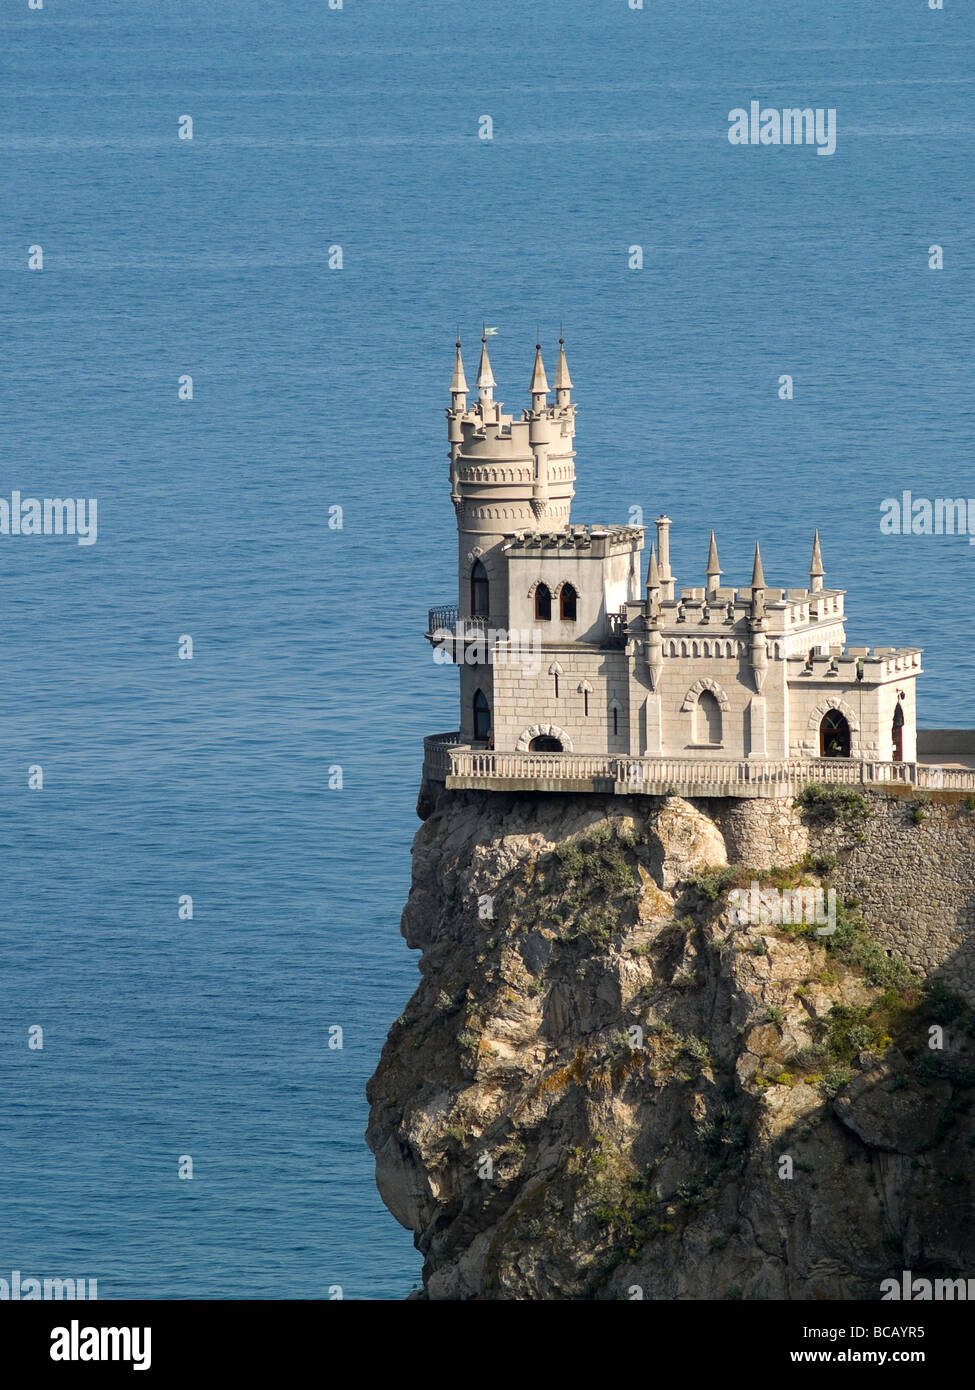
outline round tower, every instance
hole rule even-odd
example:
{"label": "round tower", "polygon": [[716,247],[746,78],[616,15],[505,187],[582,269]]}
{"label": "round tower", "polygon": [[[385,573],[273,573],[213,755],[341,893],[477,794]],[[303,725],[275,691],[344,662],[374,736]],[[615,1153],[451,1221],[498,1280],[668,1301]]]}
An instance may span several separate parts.
{"label": "round tower", "polygon": [[458,611],[461,618],[481,618],[494,627],[508,627],[507,567],[501,549],[504,536],[519,531],[563,531],[568,528],[574,487],[574,402],[561,338],[555,404],[549,404],[549,388],[538,344],[529,389],[532,403],[519,420],[503,413],[502,403],[494,400],[495,382],[484,335],[476,384],[477,399],[468,410],[466,381],[458,343],[451,387],[451,407],[447,410],[451,492],[458,524]]}

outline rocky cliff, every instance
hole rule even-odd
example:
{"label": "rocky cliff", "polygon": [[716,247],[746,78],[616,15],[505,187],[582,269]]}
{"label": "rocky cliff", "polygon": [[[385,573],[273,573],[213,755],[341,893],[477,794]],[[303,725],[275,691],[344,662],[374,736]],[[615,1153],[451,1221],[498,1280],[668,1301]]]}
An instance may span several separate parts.
{"label": "rocky cliff", "polygon": [[[903,1271],[965,1277],[973,1272],[975,1219],[969,1178],[974,1142],[975,1046],[969,916],[975,896],[975,808],[958,797],[911,798],[814,789],[802,803],[435,792],[427,788],[402,930],[421,955],[421,984],[389,1037],[369,1088],[371,1144],[382,1198],[425,1255],[424,1296],[431,1299],[877,1299],[882,1281]],[[836,890],[833,930],[787,920],[794,890],[803,885]]]}

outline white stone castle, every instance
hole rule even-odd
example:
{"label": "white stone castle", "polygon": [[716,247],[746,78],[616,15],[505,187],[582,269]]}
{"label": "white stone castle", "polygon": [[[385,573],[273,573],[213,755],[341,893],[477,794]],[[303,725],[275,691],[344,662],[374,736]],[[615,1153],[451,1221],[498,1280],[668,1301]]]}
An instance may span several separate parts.
{"label": "white stone castle", "polygon": [[758,546],[748,586],[725,587],[712,531],[702,585],[677,589],[670,565],[670,519],[660,515],[642,585],[643,526],[573,524],[575,407],[563,339],[559,340],[553,404],[540,349],[537,345],[528,408],[517,421],[494,400],[495,380],[483,338],[474,404],[470,405],[459,341],[447,409],[450,489],[458,527],[458,604],[431,610],[427,636],[460,667],[460,731],[428,741],[428,770],[455,785],[487,785],[492,776],[550,785],[607,774],[620,783],[619,760],[640,759],[654,783],[653,759],[711,768],[706,780],[735,782],[729,765],[765,765],[776,762],[837,760],[824,780],[855,780],[853,764],[913,764],[916,759],[915,682],[922,669],[919,648],[845,648],[844,591],[826,587],[818,531],[813,541],[808,587],[784,589],[767,585]]}

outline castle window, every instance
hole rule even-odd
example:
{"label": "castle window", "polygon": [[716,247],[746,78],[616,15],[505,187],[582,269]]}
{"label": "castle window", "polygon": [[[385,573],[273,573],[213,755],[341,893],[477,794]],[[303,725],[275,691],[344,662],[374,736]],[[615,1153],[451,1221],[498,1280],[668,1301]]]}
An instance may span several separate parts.
{"label": "castle window", "polygon": [[845,717],[838,710],[830,709],[824,717],[820,726],[820,757],[850,757],[851,741],[850,727]]}
{"label": "castle window", "polygon": [[535,616],[537,620],[546,621],[551,620],[551,594],[547,585],[540,583],[535,590]]}
{"label": "castle window", "polygon": [[584,715],[588,718],[589,710],[589,690],[583,690],[584,700]]}
{"label": "castle window", "polygon": [[618,735],[618,716],[619,712],[615,704],[612,710],[613,732],[614,737]]}
{"label": "castle window", "polygon": [[695,743],[719,746],[722,741],[722,714],[719,702],[711,691],[705,689],[700,695],[697,701]]}
{"label": "castle window", "polygon": [[570,584],[564,584],[560,592],[560,618],[564,621],[575,621],[577,616],[577,594],[575,588]]}
{"label": "castle window", "polygon": [[473,735],[475,740],[484,741],[489,737],[491,720],[490,709],[487,699],[483,692],[479,688],[474,695],[473,704]]}
{"label": "castle window", "polygon": [[487,571],[479,559],[471,569],[471,616],[489,616],[489,583]]}
{"label": "castle window", "polygon": [[563,752],[562,742],[557,738],[549,736],[538,736],[531,741],[529,747],[529,751],[534,752]]}

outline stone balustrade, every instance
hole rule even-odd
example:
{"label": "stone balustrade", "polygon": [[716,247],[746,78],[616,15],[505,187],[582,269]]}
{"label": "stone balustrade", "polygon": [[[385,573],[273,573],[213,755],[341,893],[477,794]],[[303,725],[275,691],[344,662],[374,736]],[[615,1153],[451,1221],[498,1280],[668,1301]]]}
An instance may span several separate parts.
{"label": "stone balustrade", "polygon": [[975,791],[975,770],[903,762],[833,759],[730,760],[702,758],[644,758],[615,755],[587,755],[486,750],[460,743],[460,734],[450,733],[424,739],[424,777],[445,784],[448,789],[587,791],[624,795],[631,794],[662,795],[672,791],[687,796],[790,797],[809,784],[886,786],[897,785],[922,789]]}

